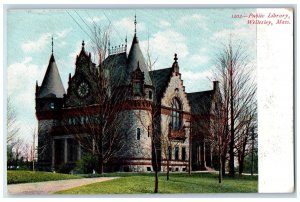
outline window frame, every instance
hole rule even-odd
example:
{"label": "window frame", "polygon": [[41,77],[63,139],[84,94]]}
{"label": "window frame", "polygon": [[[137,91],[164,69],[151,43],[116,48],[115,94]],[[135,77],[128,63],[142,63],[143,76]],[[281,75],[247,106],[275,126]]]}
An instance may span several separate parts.
{"label": "window frame", "polygon": [[181,103],[178,98],[174,98],[172,101],[171,106],[171,125],[173,130],[179,130],[181,126],[182,122],[182,110]]}

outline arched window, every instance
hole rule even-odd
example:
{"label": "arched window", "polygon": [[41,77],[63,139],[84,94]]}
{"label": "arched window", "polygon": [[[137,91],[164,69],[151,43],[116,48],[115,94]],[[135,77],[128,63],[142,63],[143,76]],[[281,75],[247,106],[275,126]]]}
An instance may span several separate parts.
{"label": "arched window", "polygon": [[179,100],[176,98],[175,97],[172,101],[171,108],[172,106],[172,112],[171,116],[172,120],[172,128],[173,130],[177,130],[180,129],[181,123],[181,106]]}

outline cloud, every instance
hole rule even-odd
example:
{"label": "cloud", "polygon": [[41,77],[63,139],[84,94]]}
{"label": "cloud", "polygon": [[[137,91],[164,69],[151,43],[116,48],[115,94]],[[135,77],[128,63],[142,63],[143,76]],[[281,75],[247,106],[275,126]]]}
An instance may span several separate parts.
{"label": "cloud", "polygon": [[24,52],[37,51],[43,49],[47,44],[48,46],[51,36],[51,34],[49,33],[45,33],[41,35],[39,39],[32,41],[28,41],[24,43],[21,45],[22,49]]}
{"label": "cloud", "polygon": [[[119,20],[112,23],[115,28],[119,31],[121,31],[125,33],[132,33],[134,31],[134,27],[135,27],[133,19],[128,17],[124,17],[126,18],[123,18]],[[137,24],[137,31],[140,32],[144,31],[145,29],[145,25],[143,23],[139,22]]]}
{"label": "cloud", "polygon": [[168,21],[164,20],[160,20],[159,22],[159,26],[162,28],[166,28],[171,26],[171,25]]}
{"label": "cloud", "polygon": [[[242,48],[246,49],[248,54],[251,58],[256,58],[256,27],[247,25],[245,26],[238,26],[233,29],[225,29],[218,32],[213,33],[211,37],[210,38],[210,43],[214,44],[225,45],[230,41],[234,43],[240,43],[242,44]],[[216,50],[220,47],[215,47]]]}
{"label": "cloud", "polygon": [[191,66],[192,67],[198,67],[208,63],[208,62],[210,59],[211,58],[207,55],[204,55],[200,53],[191,55],[188,57],[189,63]]}
{"label": "cloud", "polygon": [[[211,70],[208,70],[200,72],[187,71],[183,71],[181,72],[182,78],[186,87],[186,90],[189,92],[193,92],[207,90],[210,88],[211,84],[212,83],[208,82],[212,77],[212,72]],[[198,85],[195,85],[196,84]]]}
{"label": "cloud", "polygon": [[54,34],[58,37],[56,38],[64,38],[70,31],[71,33],[71,30],[73,29],[69,28],[67,29],[66,29],[60,32],[56,32],[56,34]]}
{"label": "cloud", "polygon": [[[22,91],[28,91],[29,88],[25,88],[23,84],[26,84],[26,86],[30,86],[34,89],[35,85],[35,81],[38,79],[41,80],[43,75],[42,74],[42,69],[44,68],[39,68],[39,66],[30,62],[32,62],[32,58],[30,57],[26,57],[22,62],[11,64],[8,68],[8,93],[9,95],[13,93],[19,93]],[[28,93],[31,94],[33,93]]]}
{"label": "cloud", "polygon": [[[163,31],[155,33],[150,39],[149,37],[150,50],[149,50],[152,55],[153,59],[158,59],[156,66],[156,69],[159,69],[169,67],[173,62],[174,53],[178,53],[178,57],[186,57],[188,54],[188,48],[186,44],[186,38],[181,34],[177,32],[170,30],[165,30],[167,31]],[[146,54],[147,47],[148,45],[148,41],[141,41],[140,43],[144,54]]]}
{"label": "cloud", "polygon": [[20,62],[9,65],[7,69],[7,84],[8,96],[13,100],[14,106],[16,110],[20,127],[20,133],[21,137],[28,137],[29,128],[35,126],[35,85],[37,78],[39,81],[39,85],[41,85],[41,82],[45,73],[46,63],[42,68],[38,65],[32,63],[32,57],[26,57]]}
{"label": "cloud", "polygon": [[94,17],[90,17],[86,19],[89,23],[100,23],[98,22],[102,21],[106,19],[102,16],[100,17],[96,16],[92,16]]}
{"label": "cloud", "polygon": [[[21,44],[21,47],[22,49],[25,53],[30,52],[40,51],[50,44],[52,35],[51,33],[44,33],[40,35],[40,37],[36,40],[30,40]],[[56,39],[60,39],[66,37],[69,32],[73,29],[69,28],[55,33],[54,36],[54,40]]]}
{"label": "cloud", "polygon": [[205,30],[208,30],[208,27],[206,21],[207,23],[208,18],[205,16],[198,14],[192,14],[194,15],[185,16],[181,17],[178,21],[178,25],[183,26],[196,26],[200,27]]}

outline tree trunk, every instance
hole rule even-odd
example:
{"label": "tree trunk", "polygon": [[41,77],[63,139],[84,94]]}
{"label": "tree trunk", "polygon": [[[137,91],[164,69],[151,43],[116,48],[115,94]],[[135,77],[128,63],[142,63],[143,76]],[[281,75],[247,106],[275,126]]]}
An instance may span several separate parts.
{"label": "tree trunk", "polygon": [[244,158],[242,155],[239,160],[239,175],[242,175],[244,167]]}
{"label": "tree trunk", "polygon": [[221,147],[219,143],[219,183],[223,182],[222,181],[222,162],[221,151]]}
{"label": "tree trunk", "polygon": [[169,179],[169,160],[167,156],[167,182]]}
{"label": "tree trunk", "polygon": [[225,170],[226,159],[225,156],[222,155],[221,160],[222,174],[222,176],[225,176],[226,175]]}
{"label": "tree trunk", "polygon": [[104,162],[103,155],[103,144],[102,135],[99,140],[97,141],[99,141],[98,146],[99,153],[98,156],[98,164],[97,169],[98,167],[98,173],[102,175],[103,173]]}
{"label": "tree trunk", "polygon": [[230,157],[229,162],[229,176],[234,177],[235,173],[234,168],[234,106],[233,87],[233,76],[232,69],[232,65],[231,63],[230,76],[230,138],[229,153]]}
{"label": "tree trunk", "polygon": [[155,182],[154,193],[158,193],[158,166],[157,153],[156,148],[154,145],[154,149],[155,163],[155,170],[154,168],[155,172]]}
{"label": "tree trunk", "polygon": [[97,170],[99,174],[103,174],[103,168],[104,166],[102,154],[99,154],[98,157],[98,165],[96,169]]}

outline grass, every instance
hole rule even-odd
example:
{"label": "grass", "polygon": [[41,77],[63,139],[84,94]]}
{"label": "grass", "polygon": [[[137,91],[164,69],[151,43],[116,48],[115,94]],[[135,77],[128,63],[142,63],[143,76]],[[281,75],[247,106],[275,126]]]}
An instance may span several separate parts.
{"label": "grass", "polygon": [[[167,182],[165,174],[159,174],[159,193],[255,193],[258,191],[257,180],[257,176],[244,176],[233,178],[225,177],[220,185],[218,182],[218,177],[216,174],[206,173],[194,173],[190,176],[186,174],[175,173],[170,175],[170,180]],[[153,193],[154,187],[154,179],[153,174],[127,173],[110,173],[103,176],[120,176],[121,178],[112,180],[78,187],[58,192],[56,194],[130,194]]]}
{"label": "grass", "polygon": [[65,174],[55,173],[47,172],[43,172],[23,171],[19,170],[15,171],[9,170],[7,172],[7,180],[8,184],[26,183],[33,182],[49,181],[54,180],[74,179],[82,178],[81,176]]}

